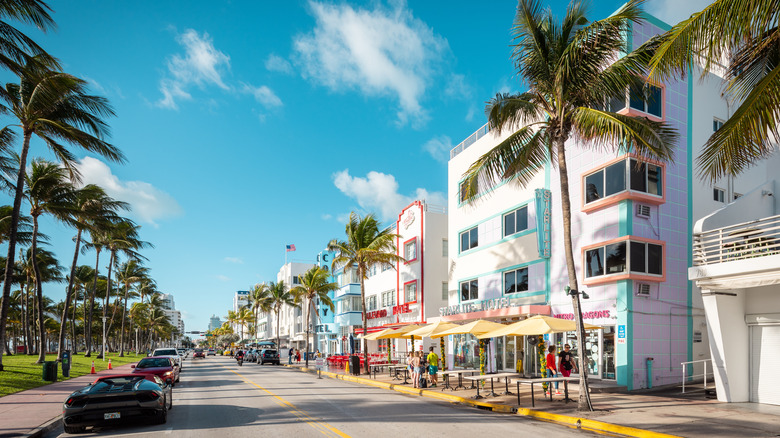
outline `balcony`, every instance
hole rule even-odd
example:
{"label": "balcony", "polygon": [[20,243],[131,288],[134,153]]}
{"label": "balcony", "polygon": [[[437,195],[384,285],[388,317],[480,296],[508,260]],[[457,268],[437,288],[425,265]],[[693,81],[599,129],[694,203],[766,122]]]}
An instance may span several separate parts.
{"label": "balcony", "polygon": [[758,220],[741,223],[695,234],[693,240],[693,267],[734,261],[751,259],[780,254],[780,214]]}

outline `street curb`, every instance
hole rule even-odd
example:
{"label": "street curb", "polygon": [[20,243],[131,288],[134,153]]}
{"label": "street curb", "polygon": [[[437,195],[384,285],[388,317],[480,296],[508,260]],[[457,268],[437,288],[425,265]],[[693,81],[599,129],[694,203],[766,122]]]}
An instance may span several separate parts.
{"label": "street curb", "polygon": [[61,426],[62,419],[60,415],[58,417],[51,420],[33,429],[29,435],[25,435],[29,438],[39,438]]}
{"label": "street curb", "polygon": [[[524,408],[516,408],[501,404],[495,404],[484,402],[480,402],[450,394],[420,389],[348,375],[334,373],[321,370],[322,375],[327,377],[366,385],[391,390],[410,395],[414,395],[456,403],[469,405],[479,408],[501,413],[513,413],[517,415],[524,416],[543,421],[564,425],[569,427],[603,433],[618,434],[623,436],[641,438],[679,438],[678,436],[625,426],[584,418],[575,417]],[[318,369],[282,364],[286,367],[296,368],[303,372],[317,375]]]}

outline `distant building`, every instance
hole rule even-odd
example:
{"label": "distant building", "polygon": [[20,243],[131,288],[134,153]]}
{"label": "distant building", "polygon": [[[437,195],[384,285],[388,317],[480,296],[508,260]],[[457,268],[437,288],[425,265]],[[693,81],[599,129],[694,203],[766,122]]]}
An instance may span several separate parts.
{"label": "distant building", "polygon": [[177,332],[173,340],[176,343],[184,338],[185,331],[184,322],[181,316],[181,312],[175,309],[174,295],[170,294],[161,294],[165,315],[167,316],[170,323],[176,328]]}
{"label": "distant building", "polygon": [[209,331],[211,331],[222,326],[222,322],[219,317],[215,316],[217,315],[212,315],[212,316],[209,321],[208,330]]}

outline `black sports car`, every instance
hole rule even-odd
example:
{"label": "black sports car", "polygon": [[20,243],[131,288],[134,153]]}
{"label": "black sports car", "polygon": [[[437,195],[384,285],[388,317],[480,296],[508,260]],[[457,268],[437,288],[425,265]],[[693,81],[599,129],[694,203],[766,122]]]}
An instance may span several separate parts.
{"label": "black sports car", "polygon": [[167,422],[167,411],[172,408],[172,386],[170,381],[164,382],[156,375],[123,374],[104,376],[99,378],[89,385],[71,394],[66,400],[63,407],[63,425],[66,433],[79,433],[89,426],[103,426],[116,424],[125,420],[150,419],[159,425]]}

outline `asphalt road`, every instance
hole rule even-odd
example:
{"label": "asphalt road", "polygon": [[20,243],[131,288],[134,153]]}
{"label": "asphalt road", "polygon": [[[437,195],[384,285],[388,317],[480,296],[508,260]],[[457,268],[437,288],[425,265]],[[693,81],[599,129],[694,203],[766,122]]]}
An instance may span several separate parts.
{"label": "asphalt road", "polygon": [[[533,436],[593,436],[593,433],[507,414],[500,414],[415,396],[404,395],[396,392],[327,378],[319,379],[312,375],[281,366],[244,363],[240,368],[231,357],[211,357],[194,361],[188,358],[184,365],[180,383],[174,388],[174,408],[169,412],[167,424],[161,425],[139,424],[108,427],[85,433],[78,436],[189,437],[216,437],[223,438],[257,436],[332,437],[433,437],[516,436],[527,433]],[[61,428],[50,433],[46,437],[68,437]]]}

